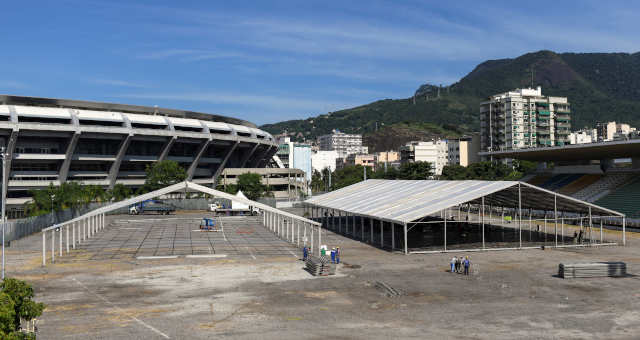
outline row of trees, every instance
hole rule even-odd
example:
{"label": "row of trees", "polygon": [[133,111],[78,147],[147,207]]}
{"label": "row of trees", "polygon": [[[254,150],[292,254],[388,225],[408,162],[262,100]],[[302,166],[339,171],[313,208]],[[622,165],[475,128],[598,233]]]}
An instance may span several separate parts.
{"label": "row of trees", "polygon": [[92,202],[117,202],[133,196],[142,194],[184,181],[187,177],[185,169],[176,162],[171,160],[164,160],[147,166],[145,170],[145,181],[144,185],[135,191],[124,185],[120,184],[116,184],[112,189],[106,190],[101,186],[97,185],[85,185],[74,182],[66,182],[59,186],[55,186],[51,184],[45,189],[30,190],[33,199],[25,204],[25,213],[29,216],[37,216],[46,214],[52,211],[58,211],[70,208],[80,207]]}
{"label": "row of trees", "polygon": [[[113,189],[107,190],[98,185],[83,185],[76,182],[66,182],[59,186],[50,185],[45,189],[31,190],[32,200],[25,205],[25,212],[30,216],[38,216],[54,211],[80,207],[92,202],[115,202],[156,190],[184,181],[187,177],[185,169],[176,162],[171,160],[164,160],[147,166],[145,170],[146,175],[144,185],[135,191],[128,187],[121,184],[116,184]],[[270,194],[269,187],[261,183],[261,176],[252,172],[238,176],[237,184],[227,186],[225,191],[234,194],[240,189],[249,199],[254,200]],[[223,188],[218,187],[221,191]]]}
{"label": "row of trees", "polygon": [[354,184],[363,180],[365,170],[367,179],[392,179],[415,180],[434,178],[444,180],[517,180],[535,168],[535,163],[524,161],[514,161],[513,166],[509,166],[502,163],[484,162],[475,163],[465,167],[458,165],[449,165],[444,167],[441,176],[435,176],[430,162],[418,162],[402,164],[398,169],[391,167],[385,168],[380,166],[374,171],[370,168],[359,165],[353,166],[348,166],[331,173],[331,184],[329,188],[329,170],[325,168],[322,172],[314,171],[311,184],[312,189],[316,192],[339,189]]}

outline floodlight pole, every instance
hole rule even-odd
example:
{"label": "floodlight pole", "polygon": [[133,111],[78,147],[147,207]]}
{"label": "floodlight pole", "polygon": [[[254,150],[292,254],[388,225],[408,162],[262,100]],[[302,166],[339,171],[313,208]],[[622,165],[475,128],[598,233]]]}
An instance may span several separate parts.
{"label": "floodlight pole", "polygon": [[5,166],[6,162],[5,158],[7,157],[6,149],[4,146],[0,148],[0,156],[2,159],[2,204],[1,208],[2,236],[2,270],[1,277],[4,282],[5,276],[5,239],[6,217],[6,207],[7,185],[7,181],[5,173]]}

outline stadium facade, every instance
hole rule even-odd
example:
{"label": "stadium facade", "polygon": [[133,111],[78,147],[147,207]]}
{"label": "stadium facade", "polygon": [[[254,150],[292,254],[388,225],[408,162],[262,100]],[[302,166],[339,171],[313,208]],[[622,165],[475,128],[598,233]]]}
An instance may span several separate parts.
{"label": "stadium facade", "polygon": [[7,205],[9,209],[20,209],[30,196],[29,190],[72,181],[110,188],[119,183],[134,188],[140,187],[144,183],[146,166],[154,162],[167,159],[176,161],[187,170],[188,180],[199,184],[213,185],[225,167],[265,167],[277,150],[277,143],[271,135],[249,122],[229,117],[154,107],[70,100],[0,95],[0,144],[6,148],[5,175],[8,182]]}

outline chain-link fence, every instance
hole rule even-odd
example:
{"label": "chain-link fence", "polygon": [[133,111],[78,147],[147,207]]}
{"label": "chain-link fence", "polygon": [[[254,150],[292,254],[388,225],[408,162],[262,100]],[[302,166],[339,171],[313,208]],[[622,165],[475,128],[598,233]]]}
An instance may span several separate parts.
{"label": "chain-link fence", "polygon": [[[82,215],[90,211],[106,205],[111,204],[111,202],[93,203],[80,207],[67,209],[39,216],[26,218],[7,222],[5,232],[5,241],[13,241],[39,231],[52,225],[61,223]],[[161,200],[165,203],[175,206],[177,210],[209,210],[209,204],[218,203],[228,206],[232,205],[229,200],[217,198],[211,199],[198,198],[192,199],[175,199],[174,198]],[[128,207],[124,207],[110,212],[107,214],[128,214]]]}

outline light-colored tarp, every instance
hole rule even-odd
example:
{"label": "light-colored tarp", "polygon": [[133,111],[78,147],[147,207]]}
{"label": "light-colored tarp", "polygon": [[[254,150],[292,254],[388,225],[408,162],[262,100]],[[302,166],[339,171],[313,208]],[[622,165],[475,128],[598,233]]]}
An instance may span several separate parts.
{"label": "light-colored tarp", "polygon": [[516,181],[486,181],[474,180],[452,181],[426,180],[389,180],[373,179],[354,184],[347,187],[308,199],[305,203],[325,208],[348,212],[357,215],[366,216],[395,223],[403,224],[418,220],[426,216],[438,214],[444,209],[456,207],[465,203],[479,204],[484,196],[484,204],[518,209],[518,196],[522,196],[521,205],[523,210],[528,209],[552,211],[556,205],[560,211],[582,213],[588,213],[590,208],[593,214],[622,216],[624,214],[524,183]]}

